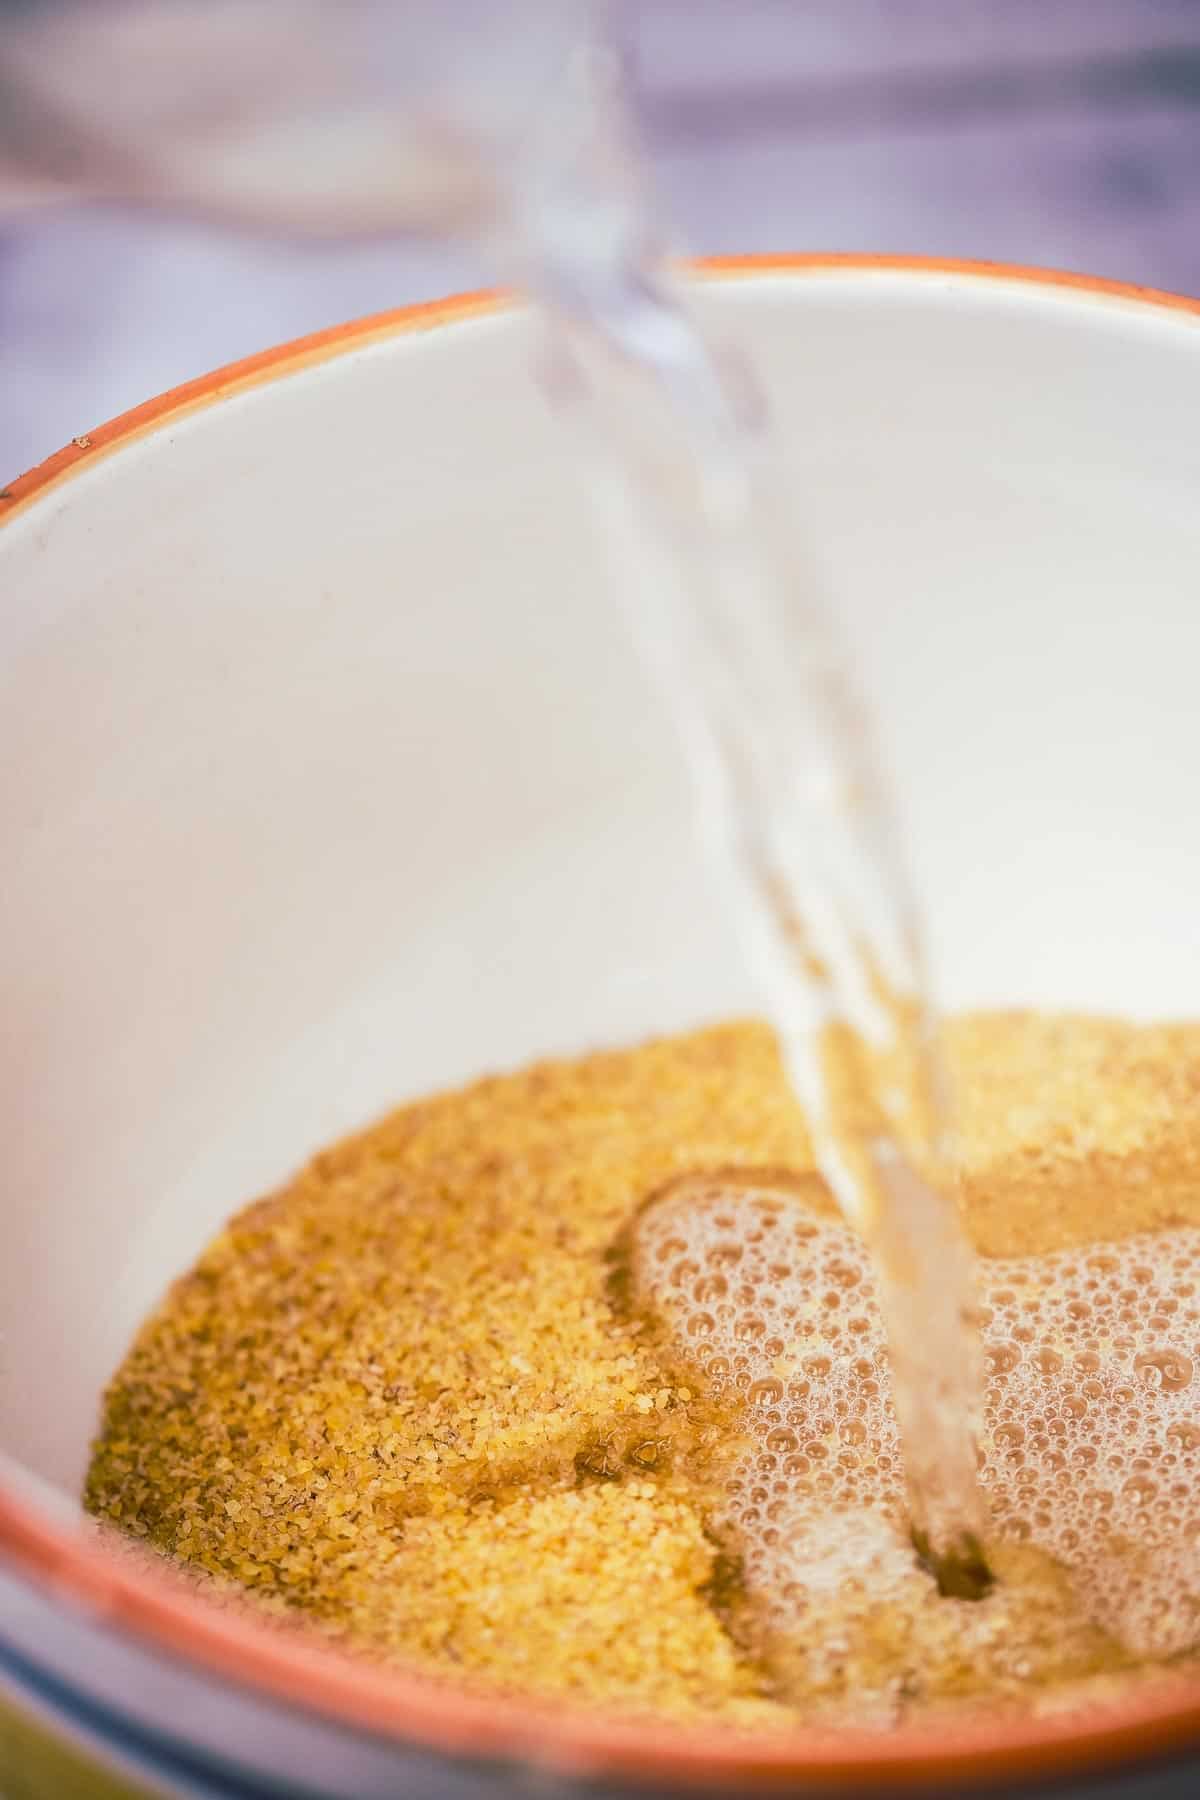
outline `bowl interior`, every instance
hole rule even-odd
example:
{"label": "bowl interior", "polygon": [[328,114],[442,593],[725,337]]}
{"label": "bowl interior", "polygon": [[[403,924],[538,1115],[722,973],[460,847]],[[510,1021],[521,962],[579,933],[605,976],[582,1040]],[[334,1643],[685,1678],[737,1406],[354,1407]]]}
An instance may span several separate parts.
{"label": "bowl interior", "polygon": [[[0,1263],[0,1449],[65,1492],[77,1490],[100,1389],[140,1316],[225,1216],[319,1145],[403,1097],[531,1056],[673,1029],[757,1004],[691,834],[687,780],[672,735],[627,639],[611,556],[531,372],[529,321],[504,310],[362,339],[129,437],[18,512],[0,538],[5,603],[0,612],[0,973],[5,1001],[2,1164],[9,1251]],[[966,274],[824,269],[710,283],[701,302],[721,329],[749,344],[767,390],[813,566],[855,650],[901,805],[941,997],[949,1005],[1034,1003],[1155,1015],[1200,1012],[1194,912],[1200,886],[1195,570],[1200,564],[1200,318],[1133,300]]]}

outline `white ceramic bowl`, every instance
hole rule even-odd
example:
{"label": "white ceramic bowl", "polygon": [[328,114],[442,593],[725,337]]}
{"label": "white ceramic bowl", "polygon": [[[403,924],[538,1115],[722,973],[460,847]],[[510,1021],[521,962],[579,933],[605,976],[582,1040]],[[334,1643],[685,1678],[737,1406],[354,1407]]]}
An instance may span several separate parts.
{"label": "white ceramic bowl", "polygon": [[[653,1734],[493,1703],[435,1699],[405,1678],[366,1677],[204,1614],[193,1601],[107,1564],[58,1497],[77,1492],[100,1389],[138,1319],[229,1211],[329,1139],[402,1097],[534,1054],[633,1038],[755,1005],[690,833],[687,781],[610,591],[603,544],[556,425],[530,378],[529,325],[519,312],[476,297],[339,330],[203,380],[87,436],[0,495],[0,968],[4,1029],[0,1409],[0,1644],[148,1731],[196,1692],[223,1708],[217,1741],[245,1769],[261,1763],[265,1705],[274,1766],[349,1793],[386,1792],[401,1741],[663,1778],[955,1780],[976,1772],[1120,1755],[1145,1731],[1163,1744],[1196,1731],[1200,1713],[1152,1696],[1102,1719],[835,1743],[807,1735],[753,1757],[720,1734]],[[878,710],[946,1001],[1200,1014],[1200,710],[1200,313],[1188,302],[1028,272],[830,259],[728,264],[702,295],[722,330],[747,342],[769,391],[797,511]],[[358,1786],[336,1787],[317,1750],[335,1739]]]}

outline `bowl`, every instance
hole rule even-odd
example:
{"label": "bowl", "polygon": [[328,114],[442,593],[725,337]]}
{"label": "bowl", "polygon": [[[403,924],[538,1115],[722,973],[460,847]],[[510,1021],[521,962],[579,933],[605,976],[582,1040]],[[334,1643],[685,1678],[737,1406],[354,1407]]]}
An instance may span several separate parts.
{"label": "bowl", "polygon": [[[752,1740],[719,1728],[660,1727],[438,1687],[409,1672],[383,1672],[205,1605],[169,1575],[116,1557],[88,1530],[75,1505],[100,1392],[139,1318],[229,1213],[325,1142],[405,1097],[524,1059],[683,1027],[757,1005],[692,833],[687,782],[672,733],[626,634],[601,527],[536,382],[531,321],[501,296],[474,295],[351,324],[207,376],[93,431],[0,492],[0,805],[6,1244],[0,1268],[0,1688],[2,1756],[57,1795],[65,1778],[28,1774],[50,1750],[162,1793],[485,1794],[528,1774],[634,1790],[950,1791],[1114,1770],[1200,1745],[1200,1678],[1065,1716]],[[1198,1015],[1200,606],[1200,304],[1039,271],[881,259],[779,257],[708,264],[696,304],[758,364],[803,535],[869,694],[900,806],[943,1003]]]}

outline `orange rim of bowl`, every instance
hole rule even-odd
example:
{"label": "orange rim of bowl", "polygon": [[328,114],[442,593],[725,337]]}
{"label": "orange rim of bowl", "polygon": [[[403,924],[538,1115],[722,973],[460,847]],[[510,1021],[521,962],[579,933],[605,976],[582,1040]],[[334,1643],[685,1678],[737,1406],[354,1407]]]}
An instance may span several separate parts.
{"label": "orange rim of bowl", "polygon": [[[0,1557],[36,1584],[135,1639],[229,1682],[401,1743],[469,1758],[497,1758],[562,1773],[702,1787],[738,1784],[763,1791],[818,1780],[825,1791],[927,1787],[958,1788],[984,1781],[1045,1777],[1161,1755],[1200,1742],[1200,1679],[1145,1679],[1122,1694],[1061,1714],[1026,1719],[989,1715],[861,1733],[796,1727],[749,1734],[743,1729],[616,1717],[568,1704],[452,1686],[440,1679],[330,1649],[301,1624],[285,1632],[204,1602],[178,1574],[112,1553],[99,1532],[59,1524],[11,1487],[0,1486]],[[379,341],[493,314],[509,303],[507,295],[494,289],[413,305],[325,330],[255,355],[183,384],[88,432],[0,490],[0,524],[110,452],[208,405]],[[695,266],[702,275],[726,278],[846,273],[963,277],[1137,303],[1200,320],[1200,300],[1117,282],[1031,267],[929,258],[843,254],[769,254],[708,258]]]}

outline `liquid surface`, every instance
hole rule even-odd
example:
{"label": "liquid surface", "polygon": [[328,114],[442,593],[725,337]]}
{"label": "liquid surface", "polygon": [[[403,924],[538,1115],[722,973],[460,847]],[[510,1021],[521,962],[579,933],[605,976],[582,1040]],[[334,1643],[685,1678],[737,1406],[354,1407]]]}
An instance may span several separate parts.
{"label": "liquid surface", "polygon": [[[716,1398],[730,1397],[749,1441],[729,1479],[724,1519],[743,1556],[747,1589],[765,1634],[804,1647],[805,1683],[824,1688],[848,1653],[845,1641],[883,1614],[919,1633],[928,1608],[928,1579],[912,1558],[886,1343],[870,1261],[856,1235],[815,1209],[803,1190],[684,1181],[645,1211],[636,1231],[635,1289]],[[988,1384],[979,1462],[992,1536],[999,1544],[1034,1545],[1068,1572],[1078,1612],[1132,1657],[1168,1657],[1200,1641],[1200,1231],[1181,1228],[1170,1234],[1140,1234],[1119,1244],[988,1262],[982,1280]],[[1010,1671],[1029,1673],[1062,1639],[1062,1623],[1036,1619],[1032,1638],[1010,1616]],[[959,1607],[958,1640],[972,1643],[984,1623]]]}

